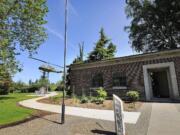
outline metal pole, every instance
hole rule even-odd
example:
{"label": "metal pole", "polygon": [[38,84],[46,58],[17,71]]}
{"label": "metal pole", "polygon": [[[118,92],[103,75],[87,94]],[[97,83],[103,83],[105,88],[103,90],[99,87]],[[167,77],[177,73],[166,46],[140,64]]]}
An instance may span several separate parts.
{"label": "metal pole", "polygon": [[49,91],[49,72],[47,72],[47,82],[48,80],[47,85],[47,94]]}
{"label": "metal pole", "polygon": [[66,84],[66,56],[67,42],[67,23],[68,19],[67,21],[68,17],[67,19],[68,7],[68,0],[65,0],[65,27],[64,42],[64,84],[63,95],[62,108],[61,119],[61,123],[64,124],[65,120],[65,104],[64,100],[65,96]]}

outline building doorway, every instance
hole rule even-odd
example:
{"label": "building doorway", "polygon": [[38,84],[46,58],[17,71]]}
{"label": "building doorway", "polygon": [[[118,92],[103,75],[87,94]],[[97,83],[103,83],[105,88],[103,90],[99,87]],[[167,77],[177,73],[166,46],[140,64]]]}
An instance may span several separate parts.
{"label": "building doorway", "polygon": [[149,73],[151,83],[152,89],[152,94],[153,98],[170,98],[170,83],[168,79],[168,74],[167,69],[158,69],[154,70],[150,70]]}
{"label": "building doorway", "polygon": [[176,76],[175,67],[173,62],[169,62],[165,63],[161,63],[155,64],[143,65],[143,69],[144,81],[145,90],[146,100],[149,101],[154,99],[155,98],[168,98],[175,99],[179,100],[180,98],[179,94],[177,81]]}

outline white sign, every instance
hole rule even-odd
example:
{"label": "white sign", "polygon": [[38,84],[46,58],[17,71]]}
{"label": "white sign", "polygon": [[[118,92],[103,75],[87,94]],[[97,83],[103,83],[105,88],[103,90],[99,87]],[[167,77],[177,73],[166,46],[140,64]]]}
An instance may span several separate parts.
{"label": "white sign", "polygon": [[123,108],[123,104],[122,100],[118,97],[119,96],[113,95],[114,112],[115,120],[115,127],[117,135],[125,135],[125,127],[124,120],[123,111],[124,113]]}

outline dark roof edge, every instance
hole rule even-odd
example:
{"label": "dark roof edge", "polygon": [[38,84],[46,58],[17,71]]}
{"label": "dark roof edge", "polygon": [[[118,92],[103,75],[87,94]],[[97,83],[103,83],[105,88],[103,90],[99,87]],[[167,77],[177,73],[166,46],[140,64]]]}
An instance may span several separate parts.
{"label": "dark roof edge", "polygon": [[172,49],[174,50],[169,50],[156,52],[140,54],[127,56],[112,58],[113,59],[108,59],[94,62],[78,64],[74,64],[70,65],[70,66],[72,70],[88,68],[98,67],[103,66],[117,64],[129,63],[134,62],[143,61],[151,59],[155,59],[171,57],[180,56],[180,49]]}

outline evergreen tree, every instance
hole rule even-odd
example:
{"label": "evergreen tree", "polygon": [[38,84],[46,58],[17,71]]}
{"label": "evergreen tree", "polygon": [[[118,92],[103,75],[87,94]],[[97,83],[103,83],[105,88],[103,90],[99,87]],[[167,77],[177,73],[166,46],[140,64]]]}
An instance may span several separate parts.
{"label": "evergreen tree", "polygon": [[32,85],[32,83],[33,83],[31,79],[30,79],[28,83],[30,84],[28,85]]}
{"label": "evergreen tree", "polygon": [[110,39],[105,35],[104,30],[105,29],[101,28],[100,33],[100,38],[95,45],[94,50],[89,54],[87,62],[88,60],[89,62],[96,61],[100,61],[98,60],[106,59],[114,57],[114,53],[116,52],[116,47],[111,41],[110,43]]}
{"label": "evergreen tree", "polygon": [[109,58],[113,58],[114,56],[114,52],[116,52],[116,46],[111,42],[107,48],[108,59]]}

